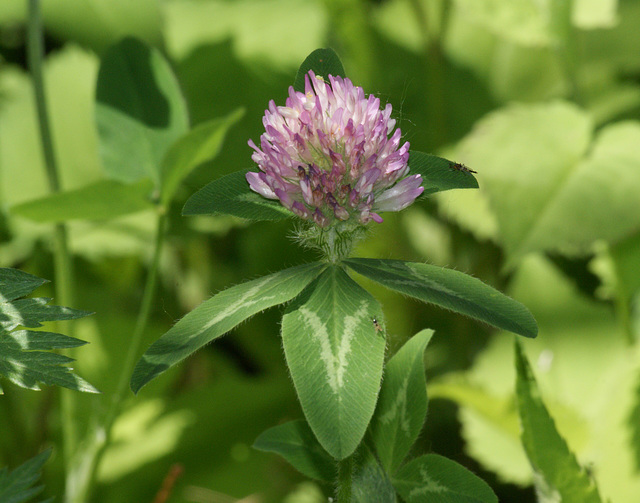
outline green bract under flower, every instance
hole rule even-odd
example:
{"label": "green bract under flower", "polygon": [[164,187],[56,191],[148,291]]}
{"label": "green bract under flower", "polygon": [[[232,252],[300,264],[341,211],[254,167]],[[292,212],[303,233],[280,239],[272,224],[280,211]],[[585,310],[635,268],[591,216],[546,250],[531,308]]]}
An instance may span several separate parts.
{"label": "green bract under flower", "polygon": [[401,144],[401,129],[394,130],[395,120],[390,118],[392,107],[388,103],[382,111],[379,99],[372,95],[366,97],[362,88],[354,86],[350,80],[329,76],[329,83],[311,71],[305,77],[305,93],[297,92],[291,86],[285,106],[278,106],[271,101],[263,119],[265,130],[260,139],[260,148],[250,139],[249,144],[255,151],[252,156],[261,171],[246,174],[251,189],[264,197],[276,200],[303,219],[314,222],[323,229],[341,222],[351,221],[355,224],[366,224],[370,221],[382,222],[379,212],[400,210],[408,206],[423,192],[421,175],[408,175],[409,143]]}

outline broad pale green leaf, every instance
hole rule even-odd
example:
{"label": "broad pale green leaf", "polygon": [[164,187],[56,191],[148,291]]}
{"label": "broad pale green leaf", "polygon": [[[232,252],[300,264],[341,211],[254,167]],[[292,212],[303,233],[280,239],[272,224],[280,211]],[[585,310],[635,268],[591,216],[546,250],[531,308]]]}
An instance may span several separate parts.
{"label": "broad pale green leaf", "polygon": [[352,280],[340,266],[329,266],[287,310],[282,323],[282,336],[286,358],[303,411],[311,428],[322,446],[336,459],[343,459],[352,454],[362,439],[373,413],[380,386],[385,345],[385,337],[373,321],[382,319],[381,307],[375,299]]}
{"label": "broad pale green leaf", "polygon": [[61,386],[80,391],[99,392],[94,387],[79,377],[71,373],[68,365],[74,360],[65,356],[49,352],[48,350],[77,347],[86,342],[57,333],[14,330],[17,326],[40,327],[42,322],[75,319],[92,313],[58,306],[48,306],[49,298],[36,298],[20,299],[19,297],[26,295],[46,281],[29,274],[9,268],[0,268],[0,374],[19,386],[39,391],[38,383]]}
{"label": "broad pale green leaf", "polygon": [[296,420],[268,429],[259,436],[252,446],[258,450],[277,453],[284,458],[299,471],[310,478],[326,482],[334,482],[336,475],[336,462],[321,446],[306,422],[302,420]]}
{"label": "broad pale green leaf", "polygon": [[352,501],[355,503],[397,503],[396,492],[389,477],[367,445],[363,442],[354,455],[355,464],[352,475]]}
{"label": "broad pale green leaf", "polygon": [[629,425],[631,432],[631,437],[630,446],[633,453],[636,471],[640,468],[640,373],[637,374],[634,390],[634,404],[629,415]]}
{"label": "broad pale green leaf", "polygon": [[530,228],[519,245],[523,252],[534,250],[583,249],[598,240],[618,241],[636,232],[640,226],[640,198],[636,196],[640,190],[640,153],[637,147],[640,142],[640,123],[628,121],[611,125],[600,130],[589,156],[568,172],[556,187],[539,214],[530,224]]}
{"label": "broad pale green leaf", "polygon": [[537,488],[545,497],[559,497],[563,503],[600,503],[601,501],[595,482],[578,463],[565,441],[559,434],[551,417],[542,401],[535,378],[518,342],[516,340],[515,348],[517,376],[516,388],[518,405],[522,428],[522,442],[533,469],[539,477],[535,479]]}
{"label": "broad pale green leaf", "polygon": [[158,51],[133,38],[126,38],[108,49],[102,59],[98,77],[96,96],[96,115],[100,144],[100,153],[104,167],[111,178],[129,183],[148,177],[159,183],[162,161],[169,147],[188,130],[188,119],[186,106],[177,81],[168,63]]}
{"label": "broad pale green leaf", "polygon": [[312,52],[303,62],[299,68],[294,83],[294,89],[299,92],[305,93],[305,75],[312,69],[316,76],[320,76],[328,80],[328,75],[346,77],[346,74],[343,65],[335,51],[329,47],[325,49],[318,49]]}
{"label": "broad pale green leaf", "polygon": [[187,201],[183,209],[182,215],[206,215],[227,214],[251,220],[281,220],[292,216],[293,214],[281,205],[279,201],[271,200],[263,197],[252,191],[246,179],[246,173],[250,170],[242,170],[222,177],[210,183],[191,196]]}
{"label": "broad pale green leaf", "polygon": [[[10,472],[6,467],[0,469],[0,500],[4,503],[21,503],[26,502],[41,492],[45,488],[42,485],[33,487],[40,477],[43,465],[47,461],[51,454],[51,449],[47,449],[24,463]],[[50,503],[54,498],[46,500]]]}
{"label": "broad pale green leaf", "polygon": [[148,348],[136,365],[131,380],[131,388],[136,393],[151,380],[172,366],[178,363],[206,344],[229,331],[244,320],[270,307],[287,302],[298,295],[322,270],[323,264],[313,263],[291,268],[229,288],[215,295],[190,312]]}
{"label": "broad pale green leaf", "polygon": [[618,241],[635,232],[640,224],[640,202],[635,195],[640,188],[640,155],[636,146],[640,140],[640,124],[633,122],[613,124],[602,129],[592,145],[593,126],[590,117],[570,103],[558,103],[510,106],[489,116],[460,144],[460,152],[465,152],[465,160],[482,173],[482,186],[498,221],[500,234],[511,263],[517,261],[524,253],[541,250],[582,251],[596,240]]}
{"label": "broad pale green leaf", "polygon": [[428,454],[415,459],[401,468],[392,479],[393,485],[406,503],[498,503],[498,499],[489,486],[481,479],[456,462],[435,454]]}
{"label": "broad pale green leaf", "polygon": [[115,180],[103,180],[78,189],[54,194],[47,196],[12,207],[10,211],[14,214],[39,222],[61,222],[78,219],[93,220],[105,220],[148,209],[154,206],[151,200],[152,183],[148,178],[132,184],[123,183]]}
{"label": "broad pale green leaf", "polygon": [[501,293],[477,279],[457,271],[426,264],[391,260],[355,258],[343,261],[346,265],[355,271],[387,287],[427,302],[432,303],[487,323],[495,327],[507,330],[528,337],[535,337],[537,333],[537,324],[531,313],[525,306]]}
{"label": "broad pale green leaf", "polygon": [[463,169],[458,169],[459,165],[446,159],[422,152],[414,151],[410,151],[409,164],[411,174],[420,174],[423,179],[424,194],[429,194],[450,189],[463,188],[478,188],[478,183],[472,173]]}
{"label": "broad pale green leaf", "polygon": [[171,200],[178,186],[195,167],[217,156],[221,149],[226,135],[230,127],[237,123],[244,113],[243,109],[238,109],[225,117],[208,121],[197,126],[171,146],[164,158],[162,166],[162,177],[161,200],[165,205]]}
{"label": "broad pale green leaf", "polygon": [[403,461],[419,434],[427,414],[427,400],[425,370],[423,358],[425,349],[433,334],[432,330],[423,330],[410,339],[386,364],[384,377],[376,410],[370,426],[370,432],[380,461],[387,472],[393,474]]}

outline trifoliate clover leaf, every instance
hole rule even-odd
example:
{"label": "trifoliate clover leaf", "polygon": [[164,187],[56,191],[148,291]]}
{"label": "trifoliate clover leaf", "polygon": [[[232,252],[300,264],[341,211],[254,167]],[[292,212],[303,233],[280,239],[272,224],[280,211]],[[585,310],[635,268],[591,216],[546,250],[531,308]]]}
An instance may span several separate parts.
{"label": "trifoliate clover leaf", "polygon": [[72,373],[69,364],[75,360],[69,357],[50,352],[50,350],[81,346],[87,342],[57,333],[16,329],[20,326],[33,328],[41,326],[41,322],[49,321],[68,320],[83,317],[92,313],[59,306],[48,305],[49,298],[37,298],[19,299],[47,281],[24,272],[8,268],[0,268],[0,374],[15,384],[28,389],[39,390],[39,383],[47,385],[56,385],[80,391],[98,393],[97,389],[81,378]]}

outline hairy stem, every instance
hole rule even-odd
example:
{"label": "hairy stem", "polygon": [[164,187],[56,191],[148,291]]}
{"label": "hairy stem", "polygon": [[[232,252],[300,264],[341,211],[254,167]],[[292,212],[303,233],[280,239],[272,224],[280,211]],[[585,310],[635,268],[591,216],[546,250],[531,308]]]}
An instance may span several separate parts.
{"label": "hairy stem", "polygon": [[354,465],[354,455],[340,461],[338,465],[337,501],[337,503],[351,503],[352,499],[352,481]]}

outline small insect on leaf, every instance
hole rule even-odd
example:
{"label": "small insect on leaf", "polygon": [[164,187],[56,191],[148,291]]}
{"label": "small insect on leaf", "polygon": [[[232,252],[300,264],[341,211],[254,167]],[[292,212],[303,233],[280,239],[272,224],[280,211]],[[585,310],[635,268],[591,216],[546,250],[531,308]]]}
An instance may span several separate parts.
{"label": "small insect on leaf", "polygon": [[376,317],[373,317],[372,320],[376,333],[378,333],[384,335],[384,330],[379,323]]}
{"label": "small insect on leaf", "polygon": [[455,170],[464,172],[469,173],[477,174],[477,172],[460,163],[451,163],[450,167]]}

